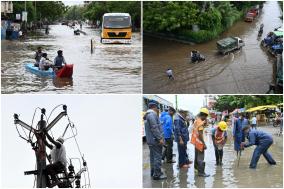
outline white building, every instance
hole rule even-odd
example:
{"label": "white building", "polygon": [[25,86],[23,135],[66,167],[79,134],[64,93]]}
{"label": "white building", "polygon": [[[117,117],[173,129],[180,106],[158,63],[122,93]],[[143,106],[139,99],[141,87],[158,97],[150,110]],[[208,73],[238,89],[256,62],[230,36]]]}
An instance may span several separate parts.
{"label": "white building", "polygon": [[1,15],[3,13],[5,15],[9,13],[13,13],[13,5],[12,1],[1,1]]}

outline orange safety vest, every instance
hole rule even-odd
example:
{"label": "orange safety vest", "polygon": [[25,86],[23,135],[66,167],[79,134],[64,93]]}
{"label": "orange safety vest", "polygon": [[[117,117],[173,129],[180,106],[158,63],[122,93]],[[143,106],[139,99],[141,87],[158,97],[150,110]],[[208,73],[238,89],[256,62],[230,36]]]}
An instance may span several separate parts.
{"label": "orange safety vest", "polygon": [[204,146],[203,142],[199,139],[199,133],[198,131],[199,127],[203,126],[205,122],[206,121],[202,121],[199,117],[197,120],[195,120],[192,132],[191,141],[190,141],[194,146],[195,144],[195,148],[200,151],[202,152],[204,150]]}
{"label": "orange safety vest", "polygon": [[224,134],[226,133],[218,130],[220,129],[216,128],[215,135],[215,144],[220,145],[222,145],[225,139]]}

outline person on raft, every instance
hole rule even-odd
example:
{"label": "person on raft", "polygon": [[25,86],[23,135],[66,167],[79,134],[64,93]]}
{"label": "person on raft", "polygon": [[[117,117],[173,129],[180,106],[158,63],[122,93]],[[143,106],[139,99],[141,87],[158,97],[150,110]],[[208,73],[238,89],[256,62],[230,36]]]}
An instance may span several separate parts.
{"label": "person on raft", "polygon": [[37,68],[39,65],[39,63],[41,59],[43,52],[42,51],[42,47],[38,47],[37,52],[36,50],[35,57],[36,63],[34,64]]}
{"label": "person on raft", "polygon": [[58,50],[57,53],[58,55],[55,57],[54,62],[54,67],[58,69],[61,69],[63,66],[63,64],[66,65],[66,63],[65,59],[63,55],[63,51],[62,50]]}
{"label": "person on raft", "polygon": [[47,70],[53,65],[47,61],[51,61],[47,58],[47,53],[43,53],[39,63],[39,69],[42,70]]}

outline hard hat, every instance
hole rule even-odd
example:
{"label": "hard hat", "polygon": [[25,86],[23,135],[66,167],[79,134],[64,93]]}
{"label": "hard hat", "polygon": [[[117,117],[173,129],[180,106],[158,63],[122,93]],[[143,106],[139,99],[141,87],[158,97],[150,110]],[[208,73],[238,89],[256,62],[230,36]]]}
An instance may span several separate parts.
{"label": "hard hat", "polygon": [[61,137],[60,137],[56,140],[62,144],[64,143],[64,139]]}
{"label": "hard hat", "polygon": [[201,108],[200,111],[200,113],[203,113],[209,115],[209,112],[207,108]]}
{"label": "hard hat", "polygon": [[227,129],[227,125],[225,121],[222,121],[218,123],[218,126],[222,131],[226,131]]}

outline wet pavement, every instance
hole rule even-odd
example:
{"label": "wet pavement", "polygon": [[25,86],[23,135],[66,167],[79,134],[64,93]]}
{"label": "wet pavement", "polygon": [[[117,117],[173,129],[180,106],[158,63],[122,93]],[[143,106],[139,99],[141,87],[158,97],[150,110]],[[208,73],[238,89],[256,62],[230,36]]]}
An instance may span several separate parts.
{"label": "wet pavement", "polygon": [[[277,135],[279,128],[275,128],[271,126],[262,126],[258,128],[273,135],[274,143],[269,149],[277,164],[276,166],[270,166],[262,156],[258,162],[257,169],[253,170],[249,168],[249,165],[252,154],[255,147],[246,148],[243,152],[240,160],[239,167],[237,167],[237,161],[236,154],[233,147],[232,136],[230,129],[228,132],[228,141],[224,148],[223,166],[215,166],[215,156],[213,144],[210,136],[206,134],[206,141],[207,149],[205,153],[205,157],[206,167],[205,172],[211,176],[206,178],[195,176],[194,169],[192,163],[189,169],[179,169],[177,163],[171,164],[163,163],[162,166],[163,171],[167,176],[167,180],[159,181],[151,180],[150,175],[149,150],[147,144],[143,143],[143,187],[146,188],[179,188],[177,187],[186,188],[206,188],[210,187],[219,188],[226,188],[224,187],[235,188],[249,187],[258,188],[283,188],[283,135]],[[187,152],[190,160],[194,160],[194,146],[189,143]],[[177,155],[174,159],[178,160],[178,153],[176,144],[174,141],[174,146],[173,153]]]}
{"label": "wet pavement", "polygon": [[[267,33],[282,25],[282,21],[279,17],[281,16],[281,9],[276,1],[269,1],[264,4],[259,16],[253,23],[248,23],[241,20],[234,24],[229,30],[225,32],[217,39],[201,44],[192,45],[146,36],[143,39],[143,90],[145,94],[156,93],[192,93],[229,94],[238,93],[242,94],[255,93],[266,93],[269,88],[269,83],[273,81],[275,58],[270,55],[260,47],[260,43]],[[245,46],[242,50],[223,56],[218,54],[216,48],[216,41],[229,36],[237,36],[244,40]],[[190,64],[189,55],[191,50],[197,50],[206,56],[206,61],[194,64]],[[167,78],[165,72],[169,67],[174,71],[175,80],[172,81]],[[264,25],[264,31],[261,38],[257,38],[258,30],[262,22]]]}
{"label": "wet pavement", "polygon": [[[88,27],[83,27],[83,31],[88,35],[83,35],[75,36],[72,29],[64,25],[51,25],[49,35],[45,35],[41,32],[25,40],[15,41],[1,40],[1,74],[2,72],[1,89],[2,93],[93,93],[141,93],[141,54],[142,50],[141,43],[141,37],[140,33],[133,33],[132,44],[100,44],[100,31],[92,29]],[[73,79],[63,79],[59,78],[53,79],[39,77],[25,70],[24,66],[26,62],[34,62],[34,53],[38,46],[42,46],[44,50],[52,61],[55,57],[58,49],[63,50],[63,54],[67,63],[74,64]],[[93,55],[90,52],[90,43],[91,38],[95,39],[95,47]]]}

